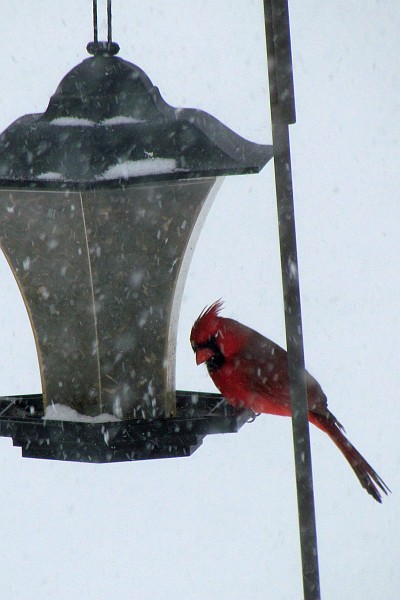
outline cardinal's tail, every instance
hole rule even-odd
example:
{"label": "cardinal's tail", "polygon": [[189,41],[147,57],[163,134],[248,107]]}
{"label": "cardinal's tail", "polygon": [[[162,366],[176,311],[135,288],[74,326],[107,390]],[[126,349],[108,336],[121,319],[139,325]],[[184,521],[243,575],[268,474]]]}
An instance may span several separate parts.
{"label": "cardinal's tail", "polygon": [[390,490],[378,474],[349,441],[345,436],[340,425],[332,415],[327,416],[309,412],[309,420],[327,434],[341,451],[349,463],[363,487],[374,499],[381,503],[382,501],[382,491],[387,495]]}

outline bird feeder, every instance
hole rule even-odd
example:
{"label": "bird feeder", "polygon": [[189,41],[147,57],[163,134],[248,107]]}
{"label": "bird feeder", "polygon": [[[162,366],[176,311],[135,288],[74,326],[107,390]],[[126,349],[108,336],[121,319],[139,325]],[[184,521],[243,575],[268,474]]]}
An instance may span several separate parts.
{"label": "bird feeder", "polygon": [[99,462],[188,455],[200,445],[205,434],[237,430],[250,414],[227,407],[219,395],[175,390],[175,353],[178,319],[185,278],[198,234],[224,176],[259,172],[272,156],[272,147],[247,142],[210,115],[199,110],[170,107],[142,69],[116,56],[120,47],[114,42],[95,42],[88,44],[89,57],[64,76],[44,113],[25,115],[9,126],[0,137],[0,244],[21,291],[33,330],[39,362],[42,395],[0,398],[0,435],[12,437],[25,456]]}

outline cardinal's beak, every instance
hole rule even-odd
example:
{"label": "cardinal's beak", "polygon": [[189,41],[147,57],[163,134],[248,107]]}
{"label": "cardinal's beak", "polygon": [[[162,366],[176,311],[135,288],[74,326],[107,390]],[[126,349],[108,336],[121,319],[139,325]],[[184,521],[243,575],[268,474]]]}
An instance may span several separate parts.
{"label": "cardinal's beak", "polygon": [[201,348],[196,350],[196,364],[199,365],[205,362],[211,358],[214,354],[214,351],[209,348],[205,347],[206,348]]}

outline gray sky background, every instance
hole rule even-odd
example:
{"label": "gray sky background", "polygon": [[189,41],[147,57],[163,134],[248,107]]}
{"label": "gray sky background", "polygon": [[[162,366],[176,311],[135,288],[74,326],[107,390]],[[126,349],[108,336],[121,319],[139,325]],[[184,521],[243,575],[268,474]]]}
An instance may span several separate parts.
{"label": "gray sky background", "polygon": [[[291,132],[306,362],[327,393],[331,410],[345,426],[349,437],[394,492],[380,507],[363,490],[337,448],[320,431],[311,431],[322,591],[324,600],[394,600],[400,588],[400,517],[399,296],[400,82],[398,68],[398,40],[400,13],[397,2],[292,0],[290,4],[296,99],[298,121]],[[70,464],[23,459],[8,439],[0,438],[0,469],[3,493],[0,498],[0,555],[2,592],[7,600],[104,600],[109,598],[151,600],[257,599],[290,600],[302,597],[291,427],[289,419],[263,416],[234,435],[209,437],[191,458],[108,465]],[[147,1],[113,0],[114,38],[121,46],[120,57],[140,65],[171,105],[202,108],[252,142],[271,142],[262,4],[261,0]],[[271,163],[258,175],[226,178],[202,232],[188,276],[179,328],[177,376],[179,389],[215,391],[205,369],[196,367],[188,339],[190,328],[202,307],[223,296],[226,316],[235,317],[285,345],[273,173]],[[75,0],[1,0],[0,131],[22,114],[44,111],[62,76],[87,56],[85,46],[92,36],[91,2]],[[0,395],[41,391],[33,338],[24,306],[4,258],[0,262]]]}

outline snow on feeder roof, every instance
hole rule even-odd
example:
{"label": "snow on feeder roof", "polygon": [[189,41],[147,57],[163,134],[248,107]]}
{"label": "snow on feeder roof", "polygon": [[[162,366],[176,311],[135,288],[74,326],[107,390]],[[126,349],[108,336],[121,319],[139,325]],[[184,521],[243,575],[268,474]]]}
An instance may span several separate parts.
{"label": "snow on feeder roof", "polygon": [[93,57],[83,61],[63,78],[45,113],[22,116],[0,135],[0,244],[19,285],[30,318],[37,347],[43,395],[0,399],[0,434],[12,436],[15,445],[21,445],[25,456],[99,462],[187,455],[199,446],[205,434],[237,430],[250,415],[227,407],[218,395],[175,390],[175,352],[178,318],[185,277],[199,231],[222,179],[221,175],[258,172],[272,156],[272,148],[244,140],[205,112],[168,106],[142,69],[101,49],[100,41]]}

